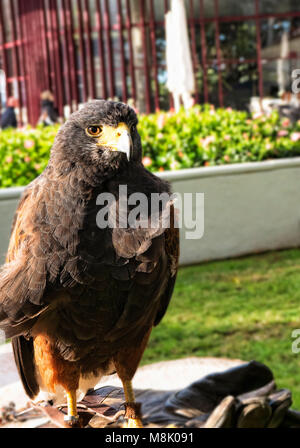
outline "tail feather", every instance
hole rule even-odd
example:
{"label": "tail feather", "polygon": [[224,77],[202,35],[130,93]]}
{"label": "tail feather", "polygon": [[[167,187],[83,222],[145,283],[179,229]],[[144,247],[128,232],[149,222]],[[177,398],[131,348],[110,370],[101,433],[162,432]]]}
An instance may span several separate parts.
{"label": "tail feather", "polygon": [[12,344],[14,356],[17,368],[24,388],[28,396],[32,399],[39,393],[39,385],[36,376],[36,372],[34,362],[34,354],[33,339],[26,340],[23,336],[12,337]]}

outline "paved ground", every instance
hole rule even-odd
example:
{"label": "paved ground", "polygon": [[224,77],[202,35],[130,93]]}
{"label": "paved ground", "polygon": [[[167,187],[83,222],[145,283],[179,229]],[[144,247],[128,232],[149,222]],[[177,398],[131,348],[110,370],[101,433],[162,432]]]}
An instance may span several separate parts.
{"label": "paved ground", "polygon": [[[134,387],[140,389],[171,390],[183,388],[187,386],[193,382],[210,373],[222,371],[240,364],[241,360],[234,360],[219,358],[198,358],[194,357],[184,359],[162,362],[140,367],[137,372],[134,378]],[[9,404],[9,402],[14,402],[17,410],[25,407],[29,400],[23,390],[13,358],[11,344],[0,345],[0,408]],[[104,377],[97,387],[106,385],[121,386],[121,383],[116,374],[108,377]],[[30,420],[25,426],[31,426]],[[35,419],[34,426],[38,423]]]}

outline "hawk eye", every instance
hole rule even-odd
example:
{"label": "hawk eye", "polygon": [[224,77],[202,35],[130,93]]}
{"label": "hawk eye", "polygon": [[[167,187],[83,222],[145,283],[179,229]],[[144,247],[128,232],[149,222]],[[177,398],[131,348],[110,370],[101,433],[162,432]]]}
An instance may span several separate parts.
{"label": "hawk eye", "polygon": [[99,126],[89,126],[86,130],[87,134],[92,137],[97,137],[101,134],[102,130],[103,129]]}

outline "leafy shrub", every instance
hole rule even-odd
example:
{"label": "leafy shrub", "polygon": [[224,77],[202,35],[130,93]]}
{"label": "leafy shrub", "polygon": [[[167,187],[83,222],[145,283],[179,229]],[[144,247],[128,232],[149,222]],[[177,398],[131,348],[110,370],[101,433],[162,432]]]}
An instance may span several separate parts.
{"label": "leafy shrub", "polygon": [[261,114],[257,114],[250,118],[247,112],[233,110],[229,108],[215,110],[213,106],[205,106],[196,106],[187,112],[182,110],[178,114],[166,113],[159,113],[140,117],[139,131],[142,139],[144,152],[144,164],[152,171],[172,170],[204,166],[247,162],[286,157],[300,156],[300,122],[292,126],[288,119],[280,119],[276,110],[269,118]]}
{"label": "leafy shrub", "polygon": [[51,147],[58,129],[58,125],[51,127],[39,127],[35,129],[28,128],[23,130],[18,130],[10,129],[0,132],[0,187],[4,188],[14,186],[21,186],[26,185],[40,174],[44,169],[48,162]]}
{"label": "leafy shrub", "polygon": [[[151,171],[175,170],[185,168],[256,161],[278,158],[300,156],[300,122],[293,125],[286,119],[280,119],[276,111],[269,117],[257,114],[251,117],[245,112],[229,109],[216,109],[208,105],[202,106],[198,105],[186,112],[182,109],[179,113],[165,112],[140,116],[139,129],[143,145],[143,163]],[[7,130],[0,132],[0,187],[26,185],[44,170],[48,161],[49,153],[59,126],[42,128],[17,130]]]}

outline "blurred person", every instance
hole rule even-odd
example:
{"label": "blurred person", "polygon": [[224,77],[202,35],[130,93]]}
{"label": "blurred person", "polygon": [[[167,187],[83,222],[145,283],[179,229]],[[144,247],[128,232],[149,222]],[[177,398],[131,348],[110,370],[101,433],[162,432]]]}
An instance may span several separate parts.
{"label": "blurred person", "polygon": [[49,91],[45,91],[41,93],[41,115],[39,120],[39,124],[40,123],[46,126],[51,125],[58,123],[58,110],[55,108],[54,103],[54,98],[53,94]]}
{"label": "blurred person", "polygon": [[17,126],[17,120],[15,110],[16,107],[18,107],[18,101],[17,99],[13,97],[9,97],[7,101],[7,106],[4,112],[1,117],[0,126],[3,130],[9,128],[16,128]]}

